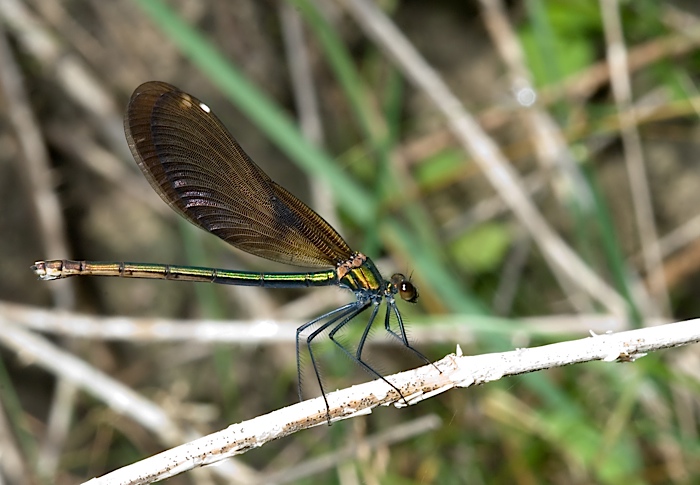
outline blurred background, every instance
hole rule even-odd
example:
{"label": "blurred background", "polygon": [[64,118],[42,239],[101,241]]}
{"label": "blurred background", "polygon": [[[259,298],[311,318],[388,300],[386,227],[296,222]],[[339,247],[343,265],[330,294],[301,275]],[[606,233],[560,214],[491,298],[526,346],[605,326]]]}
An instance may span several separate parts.
{"label": "blurred background", "polygon": [[[264,171],[332,223],[353,248],[372,256],[384,274],[409,273],[422,295],[416,305],[398,303],[418,349],[435,361],[461,345],[465,354],[481,354],[549,343],[697,317],[700,256],[700,178],[698,151],[700,8],[696,2],[553,0],[501,2],[322,0],[313,1],[0,0],[0,406],[0,472],[7,483],[78,483],[188,440],[296,402],[297,385],[292,328],[353,298],[338,288],[289,291],[111,278],[81,278],[41,283],[28,268],[35,259],[65,258],[186,264],[261,271],[295,270],[243,254],[181,220],[155,195],[136,167],[123,138],[122,115],[132,90],[149,79],[170,82],[207,103]],[[694,346],[654,353],[631,364],[589,363],[509,378],[477,388],[454,390],[406,409],[380,408],[368,416],[304,431],[249,452],[224,466],[183,474],[170,483],[417,483],[691,484],[700,477],[700,352]],[[377,331],[368,350],[382,372],[394,372],[421,364]],[[329,391],[370,379],[339,353],[327,352],[321,362]],[[252,331],[262,321],[279,323],[283,336]],[[396,61],[398,48],[415,49],[427,64],[408,56]],[[85,386],[59,377],[67,372]]]}

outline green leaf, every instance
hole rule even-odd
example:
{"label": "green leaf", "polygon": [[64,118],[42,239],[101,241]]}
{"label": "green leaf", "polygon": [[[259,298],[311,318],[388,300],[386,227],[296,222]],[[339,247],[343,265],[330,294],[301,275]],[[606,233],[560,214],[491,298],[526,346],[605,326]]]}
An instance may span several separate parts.
{"label": "green leaf", "polygon": [[511,236],[506,226],[499,223],[486,223],[464,234],[451,244],[450,251],[453,258],[462,269],[472,273],[483,273],[493,271],[500,265],[511,242]]}

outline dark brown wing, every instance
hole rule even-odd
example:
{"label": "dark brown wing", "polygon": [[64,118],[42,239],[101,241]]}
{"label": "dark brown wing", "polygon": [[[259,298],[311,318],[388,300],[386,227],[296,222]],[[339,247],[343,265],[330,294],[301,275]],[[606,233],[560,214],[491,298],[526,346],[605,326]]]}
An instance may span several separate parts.
{"label": "dark brown wing", "polygon": [[209,108],[194,97],[166,83],[153,81],[141,84],[132,95],[125,118],[125,133],[131,152],[148,181],[161,198],[186,219],[243,251],[278,262],[309,267],[328,267],[351,258],[352,251],[338,233],[323,219],[306,205],[273,181],[252,161]]}

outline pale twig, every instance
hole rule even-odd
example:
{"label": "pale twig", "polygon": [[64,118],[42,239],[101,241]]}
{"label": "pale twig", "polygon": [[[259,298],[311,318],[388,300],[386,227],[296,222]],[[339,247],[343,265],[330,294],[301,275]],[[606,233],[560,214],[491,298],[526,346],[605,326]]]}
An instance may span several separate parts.
{"label": "pale twig", "polygon": [[558,266],[561,273],[597,300],[612,314],[623,317],[626,313],[626,303],[618,293],[589,268],[571,248],[554,231],[530,200],[520,178],[493,141],[487,136],[436,72],[427,63],[405,37],[376,5],[366,0],[342,0],[363,30],[393,59],[397,66],[443,114],[457,139],[481,168],[486,177],[537,243],[549,262]]}
{"label": "pale twig", "polygon": [[442,424],[440,419],[437,415],[431,414],[412,421],[395,425],[385,431],[370,436],[339,449],[312,459],[306,460],[293,467],[283,469],[273,473],[265,474],[259,483],[268,483],[280,484],[292,482],[318,474],[333,467],[337,467],[344,462],[354,459],[361,453],[367,453],[380,447],[403,441],[439,428]]}
{"label": "pale twig", "polygon": [[[155,318],[102,317],[0,302],[0,316],[32,330],[59,336],[84,339],[138,342],[186,342],[202,344],[224,344],[253,345],[285,343],[290,344],[295,342],[296,330],[304,321],[265,319],[239,321],[199,320],[182,320]],[[413,324],[410,329],[410,338],[418,344],[459,342],[464,343],[476,341],[480,333],[500,333],[506,335],[518,334],[517,339],[539,335],[554,337],[573,336],[591,330],[600,333],[627,329],[626,320],[599,314],[561,314],[508,320],[503,318],[473,315],[469,316],[433,316],[426,320],[424,325]],[[649,326],[667,322],[650,318],[643,323]],[[375,338],[369,345],[394,343]]]}
{"label": "pale twig", "polygon": [[[183,430],[156,404],[140,395],[132,389],[99,371],[88,363],[61,349],[48,340],[15,324],[10,318],[0,314],[0,345],[11,351],[27,362],[43,368],[54,375],[71,383],[104,403],[117,413],[128,417],[138,423],[157,437],[163,443],[169,446],[174,446],[186,439],[192,439],[199,435],[193,431]],[[256,473],[244,465],[237,462],[228,462],[211,470],[230,480],[245,482],[252,481]]]}
{"label": "pale twig", "polygon": [[[381,379],[327,394],[332,422],[369,414],[376,406],[393,404],[398,407],[414,404],[454,388],[468,387],[493,381],[506,377],[570,364],[594,361],[615,362],[632,362],[651,351],[700,342],[700,319],[611,334],[595,335],[582,339],[533,348],[474,356],[462,356],[458,346],[458,355],[452,354],[435,363],[387,377],[405,396],[405,401]],[[327,423],[326,402],[320,396],[237,424],[89,481],[89,485],[116,484],[143,484],[165,479],[200,466],[210,465],[261,446],[270,441],[290,435],[301,430]]]}
{"label": "pale twig", "polygon": [[625,159],[632,196],[634,212],[642,248],[646,272],[650,279],[651,292],[658,300],[659,311],[664,315],[670,315],[670,301],[663,271],[663,260],[659,246],[654,213],[644,161],[643,150],[637,125],[638,121],[632,108],[632,98],[631,85],[627,63],[627,55],[619,12],[619,6],[617,0],[601,0],[600,2],[607,48],[607,59],[611,75],[611,85],[619,115]]}

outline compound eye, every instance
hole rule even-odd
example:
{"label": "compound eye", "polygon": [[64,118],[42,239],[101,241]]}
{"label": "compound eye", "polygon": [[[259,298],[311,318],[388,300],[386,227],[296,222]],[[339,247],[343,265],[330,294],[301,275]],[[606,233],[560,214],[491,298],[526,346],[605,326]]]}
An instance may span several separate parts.
{"label": "compound eye", "polygon": [[395,286],[401,298],[406,301],[412,303],[416,302],[418,298],[418,292],[415,286],[411,282],[406,279],[404,275],[396,274],[391,277],[391,281]]}

